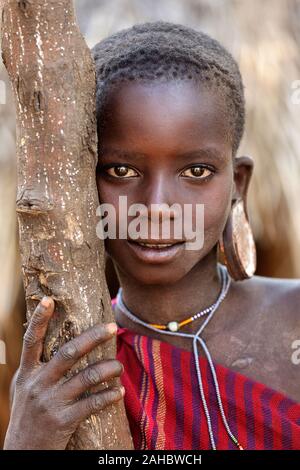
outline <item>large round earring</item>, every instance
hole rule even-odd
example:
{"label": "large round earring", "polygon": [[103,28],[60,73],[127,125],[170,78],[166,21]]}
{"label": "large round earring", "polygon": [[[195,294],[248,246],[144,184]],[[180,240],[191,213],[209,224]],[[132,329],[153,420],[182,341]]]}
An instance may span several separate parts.
{"label": "large round earring", "polygon": [[219,247],[225,264],[231,277],[235,280],[243,280],[252,277],[256,269],[256,250],[255,243],[251,227],[249,221],[245,203],[242,199],[238,199],[233,203],[230,214],[225,226],[222,236],[219,241]]}

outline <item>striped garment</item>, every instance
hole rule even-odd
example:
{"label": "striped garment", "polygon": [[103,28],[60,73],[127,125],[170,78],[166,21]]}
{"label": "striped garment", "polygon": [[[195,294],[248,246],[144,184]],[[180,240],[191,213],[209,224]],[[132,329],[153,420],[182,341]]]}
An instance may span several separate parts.
{"label": "striped garment", "polygon": [[[124,364],[125,370],[121,379],[126,390],[125,405],[135,449],[164,450],[203,450],[211,448],[206,420],[200,396],[196,373],[193,353],[147,336],[136,334],[128,329],[119,327],[117,338],[117,358]],[[282,394],[229,369],[219,364],[215,364],[224,409],[230,428],[244,449],[253,450],[300,449],[300,405]],[[207,360],[201,356],[200,362],[206,399],[209,407],[217,450],[237,449],[229,437],[222,422],[216,398],[214,385]]]}

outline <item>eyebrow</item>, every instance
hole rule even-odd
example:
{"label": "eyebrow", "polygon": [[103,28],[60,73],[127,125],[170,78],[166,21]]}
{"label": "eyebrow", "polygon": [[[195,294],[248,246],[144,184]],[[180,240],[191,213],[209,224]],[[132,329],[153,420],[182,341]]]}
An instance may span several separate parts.
{"label": "eyebrow", "polygon": [[[210,147],[205,148],[195,149],[194,150],[188,151],[182,153],[176,154],[176,158],[183,159],[197,157],[203,157],[213,161],[224,162],[225,157],[223,153],[219,152],[216,148]],[[99,152],[99,156],[102,157],[108,154],[113,155],[120,158],[126,159],[131,158],[136,160],[148,158],[148,155],[141,152],[129,151],[130,150],[119,149],[111,147],[100,147]]]}
{"label": "eyebrow", "polygon": [[147,155],[140,152],[131,151],[122,149],[119,149],[111,147],[100,147],[99,152],[99,156],[102,157],[106,155],[106,154],[113,155],[119,158],[128,159],[126,158],[139,159],[143,159],[147,158]]}
{"label": "eyebrow", "polygon": [[220,162],[224,162],[224,154],[212,147],[206,147],[208,148],[203,148],[197,149],[190,151],[184,152],[178,155],[178,157],[184,159],[190,157],[190,158],[195,157],[204,157],[210,160],[218,161]]}

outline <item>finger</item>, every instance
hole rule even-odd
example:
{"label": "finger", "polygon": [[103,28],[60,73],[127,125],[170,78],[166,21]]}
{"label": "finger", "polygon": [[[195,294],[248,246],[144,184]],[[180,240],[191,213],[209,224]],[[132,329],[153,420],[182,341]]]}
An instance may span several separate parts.
{"label": "finger", "polygon": [[121,362],[117,360],[112,360],[103,361],[88,367],[64,383],[61,387],[61,397],[66,400],[73,400],[79,397],[80,395],[94,386],[107,381],[113,378],[120,376],[124,370],[124,368]]}
{"label": "finger", "polygon": [[72,340],[63,345],[58,351],[56,355],[48,362],[43,372],[55,382],[74,366],[79,359],[91,351],[100,344],[112,338],[117,332],[117,325],[114,323],[109,323],[107,324],[99,324],[87,330]]}
{"label": "finger", "polygon": [[31,318],[23,339],[23,348],[21,358],[21,367],[29,367],[36,364],[40,361],[43,348],[43,344],[49,322],[54,312],[54,306],[55,308],[53,298],[44,296],[37,306]]}
{"label": "finger", "polygon": [[117,402],[122,399],[125,394],[125,390],[123,386],[106,389],[96,394],[92,394],[87,398],[80,400],[70,407],[70,412],[72,417],[75,421],[80,422],[89,417],[90,415],[95,414],[109,406]]}

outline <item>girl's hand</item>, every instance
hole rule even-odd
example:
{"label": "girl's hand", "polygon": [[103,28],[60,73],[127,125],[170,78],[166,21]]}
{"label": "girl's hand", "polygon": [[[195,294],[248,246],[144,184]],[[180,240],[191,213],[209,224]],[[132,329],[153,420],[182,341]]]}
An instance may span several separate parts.
{"label": "girl's hand", "polygon": [[121,399],[125,392],[124,387],[109,388],[97,393],[92,393],[87,397],[79,399],[82,394],[94,386],[120,376],[124,369],[122,364],[117,360],[103,360],[88,367],[69,379],[63,377],[79,359],[91,351],[100,344],[112,338],[117,330],[116,324],[96,325],[64,345],[47,364],[40,361],[42,353],[44,340],[49,322],[54,312],[54,301],[49,297],[44,297],[35,310],[25,334],[20,366],[16,379],[16,384],[10,422],[4,444],[4,449],[65,449],[69,440],[81,421],[102,409]]}

